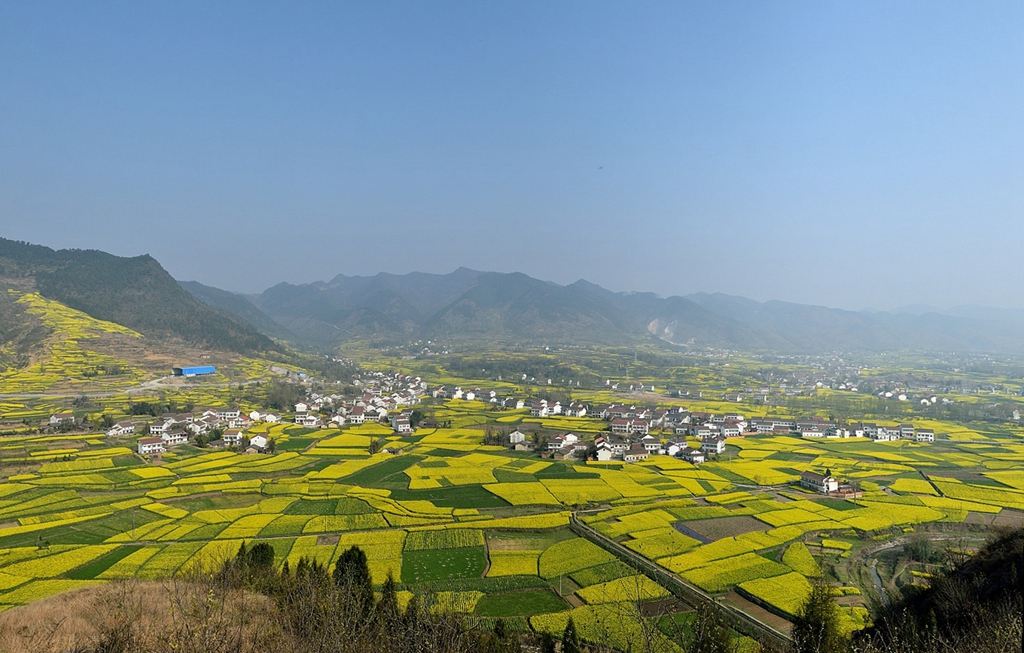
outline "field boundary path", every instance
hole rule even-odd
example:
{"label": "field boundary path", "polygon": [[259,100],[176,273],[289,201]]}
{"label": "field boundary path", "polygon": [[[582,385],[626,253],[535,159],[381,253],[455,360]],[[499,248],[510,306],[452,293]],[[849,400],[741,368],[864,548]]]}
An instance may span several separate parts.
{"label": "field boundary path", "polygon": [[715,605],[727,619],[732,627],[740,633],[761,641],[770,640],[784,647],[788,647],[791,643],[790,636],[734,607],[723,603],[680,577],[648,559],[607,537],[582,522],[575,511],[570,516],[570,530],[606,550],[644,574],[670,591],[677,597],[694,606],[704,603]]}

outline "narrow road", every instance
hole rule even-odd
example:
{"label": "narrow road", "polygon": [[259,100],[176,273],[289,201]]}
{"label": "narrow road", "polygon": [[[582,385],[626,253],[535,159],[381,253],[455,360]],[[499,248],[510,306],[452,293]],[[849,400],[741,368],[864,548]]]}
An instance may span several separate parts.
{"label": "narrow road", "polygon": [[788,648],[791,644],[791,638],[788,633],[782,632],[744,612],[732,606],[727,605],[654,562],[603,535],[580,520],[577,512],[572,512],[569,529],[613,554],[667,589],[679,598],[694,606],[702,603],[714,605],[725,616],[736,631],[760,641],[771,641],[783,648]]}
{"label": "narrow road", "polygon": [[189,390],[197,387],[208,388],[221,388],[258,383],[262,379],[252,379],[244,381],[227,381],[212,383],[206,383],[193,387],[176,384],[165,384],[166,380],[175,377],[159,377],[131,387],[108,390],[87,391],[77,390],[71,390],[59,392],[23,393],[0,393],[0,400],[64,399],[82,396],[94,398],[115,396],[125,394],[129,395],[164,390]]}

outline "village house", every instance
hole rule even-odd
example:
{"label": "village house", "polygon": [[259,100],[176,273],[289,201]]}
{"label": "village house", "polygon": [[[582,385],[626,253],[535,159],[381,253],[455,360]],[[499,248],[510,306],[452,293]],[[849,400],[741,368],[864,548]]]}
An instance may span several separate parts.
{"label": "village house", "polygon": [[534,451],[535,447],[534,443],[529,441],[521,441],[523,442],[518,442],[511,445],[514,451],[523,452]]}
{"label": "village house", "polygon": [[632,431],[632,424],[631,420],[621,417],[614,417],[610,423],[610,429],[612,433],[621,435],[630,434]]}
{"label": "village house", "polygon": [[720,425],[720,433],[727,438],[740,436],[742,431],[738,423],[726,421]]}
{"label": "village house", "polygon": [[686,447],[680,451],[679,456],[688,462],[696,465],[705,462],[706,457],[704,452],[700,449]]}
{"label": "village house", "polygon": [[74,425],[76,420],[73,412],[62,412],[53,414],[49,417],[49,425],[52,426]]}
{"label": "village house", "polygon": [[877,428],[874,434],[870,436],[873,440],[883,442],[896,441],[900,439],[900,430],[895,427],[884,427],[877,427]]}
{"label": "village house", "polygon": [[243,435],[240,429],[230,429],[225,430],[222,436],[222,439],[226,445],[233,446],[238,444],[241,440]]}
{"label": "village house", "polygon": [[554,436],[549,442],[548,445],[548,450],[557,450],[562,448],[567,445],[574,446],[579,440],[578,436],[572,433],[565,433]]}
{"label": "village house", "polygon": [[604,419],[609,419],[613,420],[617,418],[622,418],[626,419],[634,417],[636,415],[634,407],[615,404],[612,404],[602,411],[601,416]]}
{"label": "village house", "polygon": [[183,424],[177,423],[170,428],[165,430],[160,436],[165,446],[170,447],[186,444],[188,441],[189,433]]}
{"label": "village house", "polygon": [[346,417],[346,421],[351,424],[364,424],[366,408],[362,406],[354,406]]}
{"label": "village house", "polygon": [[404,415],[398,415],[392,418],[392,428],[396,434],[409,434],[413,432],[413,430],[408,416]]}
{"label": "village house", "polygon": [[641,435],[647,435],[651,428],[651,423],[649,419],[641,419],[640,418],[632,420],[632,432]]}
{"label": "village house", "polygon": [[594,441],[596,446],[606,445],[616,457],[621,457],[630,446],[630,440],[613,436],[598,436]]}
{"label": "village house", "polygon": [[581,418],[586,416],[588,412],[587,406],[578,402],[571,402],[567,408],[562,412],[569,416]]}
{"label": "village house", "polygon": [[203,434],[207,433],[213,429],[221,427],[222,421],[215,417],[208,416],[192,422],[176,422],[172,424],[171,429],[180,426],[194,434]]}
{"label": "village house", "polygon": [[250,439],[249,444],[250,448],[262,453],[262,452],[266,451],[269,445],[269,441],[267,437],[263,435],[256,435]]}
{"label": "village house", "polygon": [[678,456],[683,450],[687,448],[687,443],[684,441],[678,441],[674,442],[670,442],[665,449],[665,454],[669,456],[674,457]]}
{"label": "village house", "polygon": [[549,412],[547,401],[542,399],[542,400],[532,400],[529,405],[530,415],[534,417],[544,417],[548,416]]}
{"label": "village house", "polygon": [[709,435],[703,438],[702,437],[701,449],[705,456],[715,455],[716,456],[722,454],[725,450],[725,438],[717,434],[715,435]]}
{"label": "village house", "polygon": [[839,487],[839,483],[837,479],[833,477],[830,470],[826,470],[824,474],[807,471],[801,473],[800,482],[801,486],[819,493],[826,494],[838,491]]}
{"label": "village house", "polygon": [[137,446],[138,453],[141,455],[158,455],[164,453],[166,449],[163,440],[158,437],[144,437],[139,439]]}
{"label": "village house", "polygon": [[135,423],[131,421],[120,421],[116,423],[106,432],[108,436],[120,436],[134,434],[135,430]]}
{"label": "village house", "polygon": [[517,429],[508,434],[508,441],[510,445],[514,445],[525,442],[527,438],[526,434]]}
{"label": "village house", "polygon": [[820,424],[808,424],[802,426],[800,432],[802,438],[825,438],[825,429]]}
{"label": "village house", "polygon": [[916,442],[924,442],[931,443],[935,441],[935,435],[932,430],[924,429],[919,429],[915,431],[914,438]]}
{"label": "village house", "polygon": [[315,428],[321,425],[320,417],[311,413],[302,413],[300,414],[296,414],[294,422],[297,424],[307,428]]}
{"label": "village house", "polygon": [[650,456],[649,451],[641,444],[637,443],[630,446],[628,450],[624,454],[622,459],[626,462],[637,462],[641,460],[645,460]]}
{"label": "village house", "polygon": [[241,416],[241,411],[236,407],[229,407],[217,409],[217,415],[220,419],[227,420],[236,419]]}

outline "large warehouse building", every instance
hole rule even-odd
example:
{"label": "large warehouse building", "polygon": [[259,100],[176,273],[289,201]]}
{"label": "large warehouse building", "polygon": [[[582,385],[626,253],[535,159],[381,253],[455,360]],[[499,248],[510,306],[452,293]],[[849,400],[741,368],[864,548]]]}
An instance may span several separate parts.
{"label": "large warehouse building", "polygon": [[209,365],[203,366],[191,366],[173,367],[172,369],[174,376],[179,376],[192,377],[196,376],[214,374],[216,370],[215,366]]}

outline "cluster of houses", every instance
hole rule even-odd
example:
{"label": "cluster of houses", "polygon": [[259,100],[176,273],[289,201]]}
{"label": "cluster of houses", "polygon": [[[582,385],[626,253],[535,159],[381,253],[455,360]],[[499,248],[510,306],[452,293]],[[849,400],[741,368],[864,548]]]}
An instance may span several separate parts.
{"label": "cluster of houses", "polygon": [[[389,422],[397,433],[408,433],[412,432],[410,406],[419,402],[427,386],[419,377],[375,372],[364,372],[362,377],[353,380],[353,384],[363,392],[357,398],[347,398],[337,394],[311,392],[303,402],[295,404],[293,422],[304,427],[317,428],[327,424],[334,426],[363,423],[368,421]],[[253,411],[245,415],[236,407],[202,409],[191,413],[162,415],[151,423],[140,425],[132,421],[117,422],[106,433],[111,436],[130,435],[148,429],[148,435],[138,440],[138,452],[143,455],[159,455],[171,447],[187,443],[191,437],[209,433],[215,429],[220,429],[221,441],[213,441],[211,445],[236,446],[246,439],[248,443],[247,451],[262,452],[273,446],[265,435],[246,436],[245,429],[255,422],[276,423],[283,421],[278,414]],[[53,415],[51,422],[59,416]]]}
{"label": "cluster of houses", "polygon": [[934,442],[935,435],[933,430],[916,428],[911,424],[901,424],[897,426],[882,426],[872,423],[839,424],[821,419],[816,419],[796,421],[788,419],[772,418],[755,418],[750,421],[750,432],[767,433],[798,434],[806,438],[834,438],[865,437],[877,441],[911,440],[918,442]]}
{"label": "cluster of houses", "polygon": [[915,428],[912,424],[901,424],[897,426],[882,426],[871,423],[846,424],[833,422],[820,418],[797,419],[766,417],[748,419],[737,413],[720,414],[675,408],[665,410],[612,404],[598,412],[603,419],[609,420],[611,433],[647,435],[652,429],[659,428],[672,431],[677,435],[690,435],[705,439],[717,436],[727,438],[756,433],[771,433],[800,436],[806,438],[834,438],[865,437],[876,441],[909,440],[920,442],[934,442],[936,436],[932,430]]}
{"label": "cluster of houses", "polygon": [[[625,462],[638,462],[652,455],[667,455],[681,458],[695,464],[703,463],[710,456],[718,456],[725,451],[725,439],[720,436],[713,436],[703,439],[700,447],[690,447],[686,441],[682,440],[665,443],[653,435],[620,435],[612,433],[599,434],[592,442],[583,440],[575,433],[567,432],[555,435],[547,440],[539,455],[560,460],[590,456],[599,461],[621,460]],[[527,434],[517,429],[504,437],[504,444],[517,451],[534,451],[537,445]]]}
{"label": "cluster of houses", "polygon": [[355,398],[346,398],[340,395],[311,393],[306,401],[296,404],[294,423],[313,428],[323,426],[325,418],[331,426],[338,426],[376,422],[391,422],[396,431],[402,433],[412,432],[409,422],[410,408],[419,403],[428,386],[420,377],[406,375],[371,372],[364,377],[353,380],[353,384],[362,390],[362,394]]}
{"label": "cluster of houses", "polygon": [[[236,447],[245,437],[244,430],[254,422],[276,423],[281,420],[277,415],[254,411],[246,415],[234,406],[201,409],[190,413],[167,414],[159,417],[154,421],[142,426],[132,421],[119,421],[106,431],[108,436],[127,436],[142,430],[148,430],[148,435],[139,439],[137,447],[141,455],[159,455],[169,448],[187,443],[191,437],[209,434],[216,430],[220,431],[220,440],[210,444]],[[250,448],[256,451],[265,451],[270,444],[268,439],[261,434],[248,438]]]}
{"label": "cluster of houses", "polygon": [[[608,421],[608,432],[598,436],[592,443],[582,442],[574,433],[562,433],[550,438],[541,454],[557,458],[578,458],[589,455],[601,461],[614,460],[636,462],[656,454],[675,456],[697,464],[724,452],[727,439],[752,434],[772,434],[799,435],[806,438],[832,438],[865,437],[878,441],[905,440],[920,442],[934,442],[934,432],[928,429],[919,429],[910,424],[883,426],[868,423],[840,424],[817,418],[802,420],[767,417],[749,419],[738,413],[719,414],[687,410],[683,408],[659,409],[641,406],[614,404],[598,409],[569,404],[574,408]],[[538,416],[549,414],[565,414],[565,408],[557,402],[549,406],[546,400],[528,401],[532,414],[538,409]],[[516,431],[508,436],[507,445],[516,450],[532,450],[534,446],[523,433]],[[667,442],[651,433],[655,430],[699,439],[700,447],[690,447],[685,438],[668,438]],[[544,409],[558,412],[544,413]]]}

